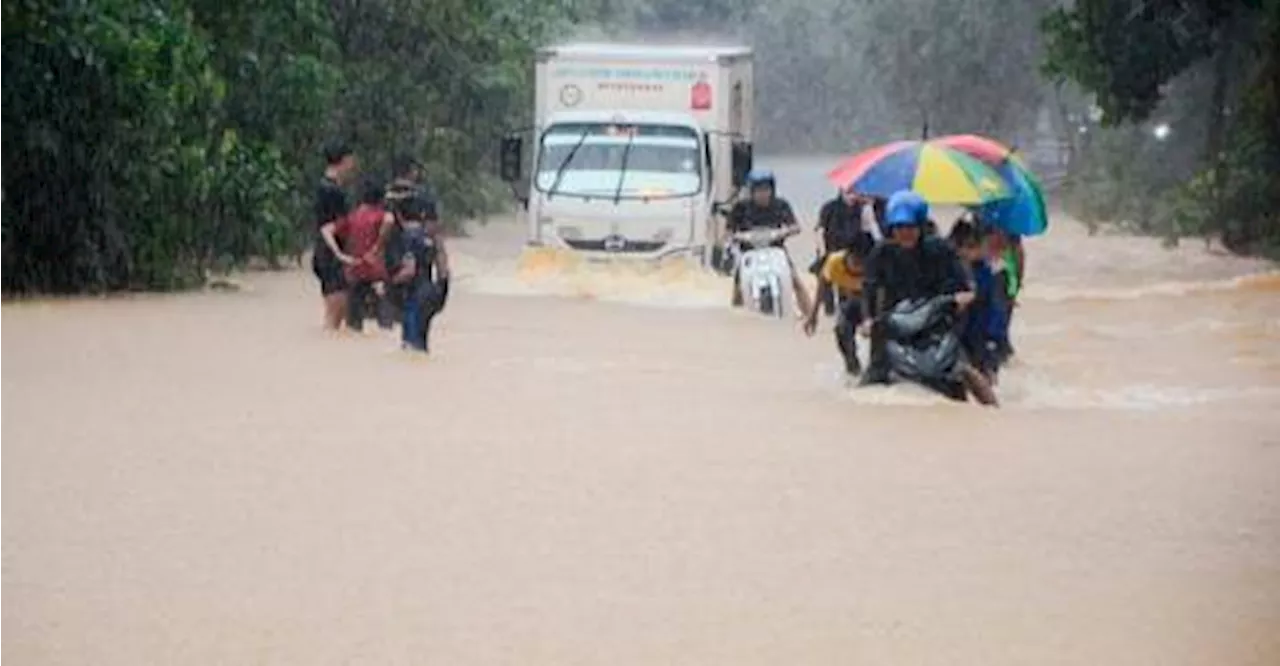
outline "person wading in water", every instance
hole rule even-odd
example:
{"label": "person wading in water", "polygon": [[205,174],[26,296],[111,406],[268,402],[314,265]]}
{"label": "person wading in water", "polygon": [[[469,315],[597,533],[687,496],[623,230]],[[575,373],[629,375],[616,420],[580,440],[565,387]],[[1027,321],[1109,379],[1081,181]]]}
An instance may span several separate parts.
{"label": "person wading in water", "polygon": [[326,169],[316,189],[314,201],[314,214],[316,229],[312,261],[313,272],[318,279],[324,306],[323,327],[328,330],[339,330],[346,315],[347,299],[347,287],[343,266],[358,264],[358,259],[345,253],[339,243],[336,232],[339,224],[343,222],[350,211],[350,203],[343,187],[356,171],[356,157],[346,144],[334,142],[325,147]]}

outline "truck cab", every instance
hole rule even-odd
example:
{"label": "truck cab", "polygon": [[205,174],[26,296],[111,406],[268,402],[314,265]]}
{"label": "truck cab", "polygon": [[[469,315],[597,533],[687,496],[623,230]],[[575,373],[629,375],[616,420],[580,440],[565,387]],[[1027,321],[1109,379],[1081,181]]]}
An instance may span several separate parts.
{"label": "truck cab", "polygon": [[720,234],[716,208],[732,200],[750,163],[750,51],[742,48],[575,45],[543,50],[539,55],[532,150],[525,152],[522,138],[510,137],[503,142],[503,177],[523,189],[524,215],[529,244],[575,251],[589,256],[649,259],[682,254],[704,259]]}

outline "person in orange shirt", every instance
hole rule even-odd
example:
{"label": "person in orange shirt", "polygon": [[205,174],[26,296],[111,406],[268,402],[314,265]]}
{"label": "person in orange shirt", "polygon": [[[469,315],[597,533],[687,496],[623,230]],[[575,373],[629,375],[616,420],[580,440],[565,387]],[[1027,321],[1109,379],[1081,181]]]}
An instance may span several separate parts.
{"label": "person in orange shirt", "polygon": [[838,301],[838,315],[834,331],[837,347],[844,361],[846,372],[851,378],[861,373],[861,364],[857,355],[856,332],[862,320],[862,297],[864,262],[876,242],[870,234],[864,231],[858,233],[846,249],[830,253],[825,258],[818,274],[818,298],[811,302],[804,324],[805,334],[812,336],[816,330],[818,317],[823,301],[829,298]]}

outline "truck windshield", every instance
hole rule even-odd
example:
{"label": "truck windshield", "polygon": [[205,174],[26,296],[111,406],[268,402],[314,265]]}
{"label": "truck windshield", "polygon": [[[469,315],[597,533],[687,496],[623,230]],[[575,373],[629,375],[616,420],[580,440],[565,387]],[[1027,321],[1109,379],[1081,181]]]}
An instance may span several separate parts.
{"label": "truck windshield", "polygon": [[701,191],[702,175],[698,134],[693,128],[673,126],[633,125],[622,127],[606,124],[592,125],[575,124],[553,126],[543,137],[539,156],[536,183],[538,189],[547,193],[554,185],[554,194],[630,199],[683,197],[694,195]]}

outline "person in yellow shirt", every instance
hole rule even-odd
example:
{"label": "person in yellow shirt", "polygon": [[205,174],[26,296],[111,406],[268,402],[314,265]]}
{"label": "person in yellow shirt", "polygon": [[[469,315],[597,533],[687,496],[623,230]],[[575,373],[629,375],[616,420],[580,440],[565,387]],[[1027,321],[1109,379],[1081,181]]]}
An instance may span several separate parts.
{"label": "person in yellow shirt", "polygon": [[818,287],[819,297],[813,301],[807,313],[804,325],[805,334],[811,336],[815,333],[822,302],[833,294],[838,298],[838,312],[834,335],[848,375],[855,376],[861,373],[861,364],[857,356],[856,331],[862,319],[862,290],[864,261],[875,244],[874,237],[863,231],[857,237],[850,248],[829,254],[825,259],[818,274]]}

